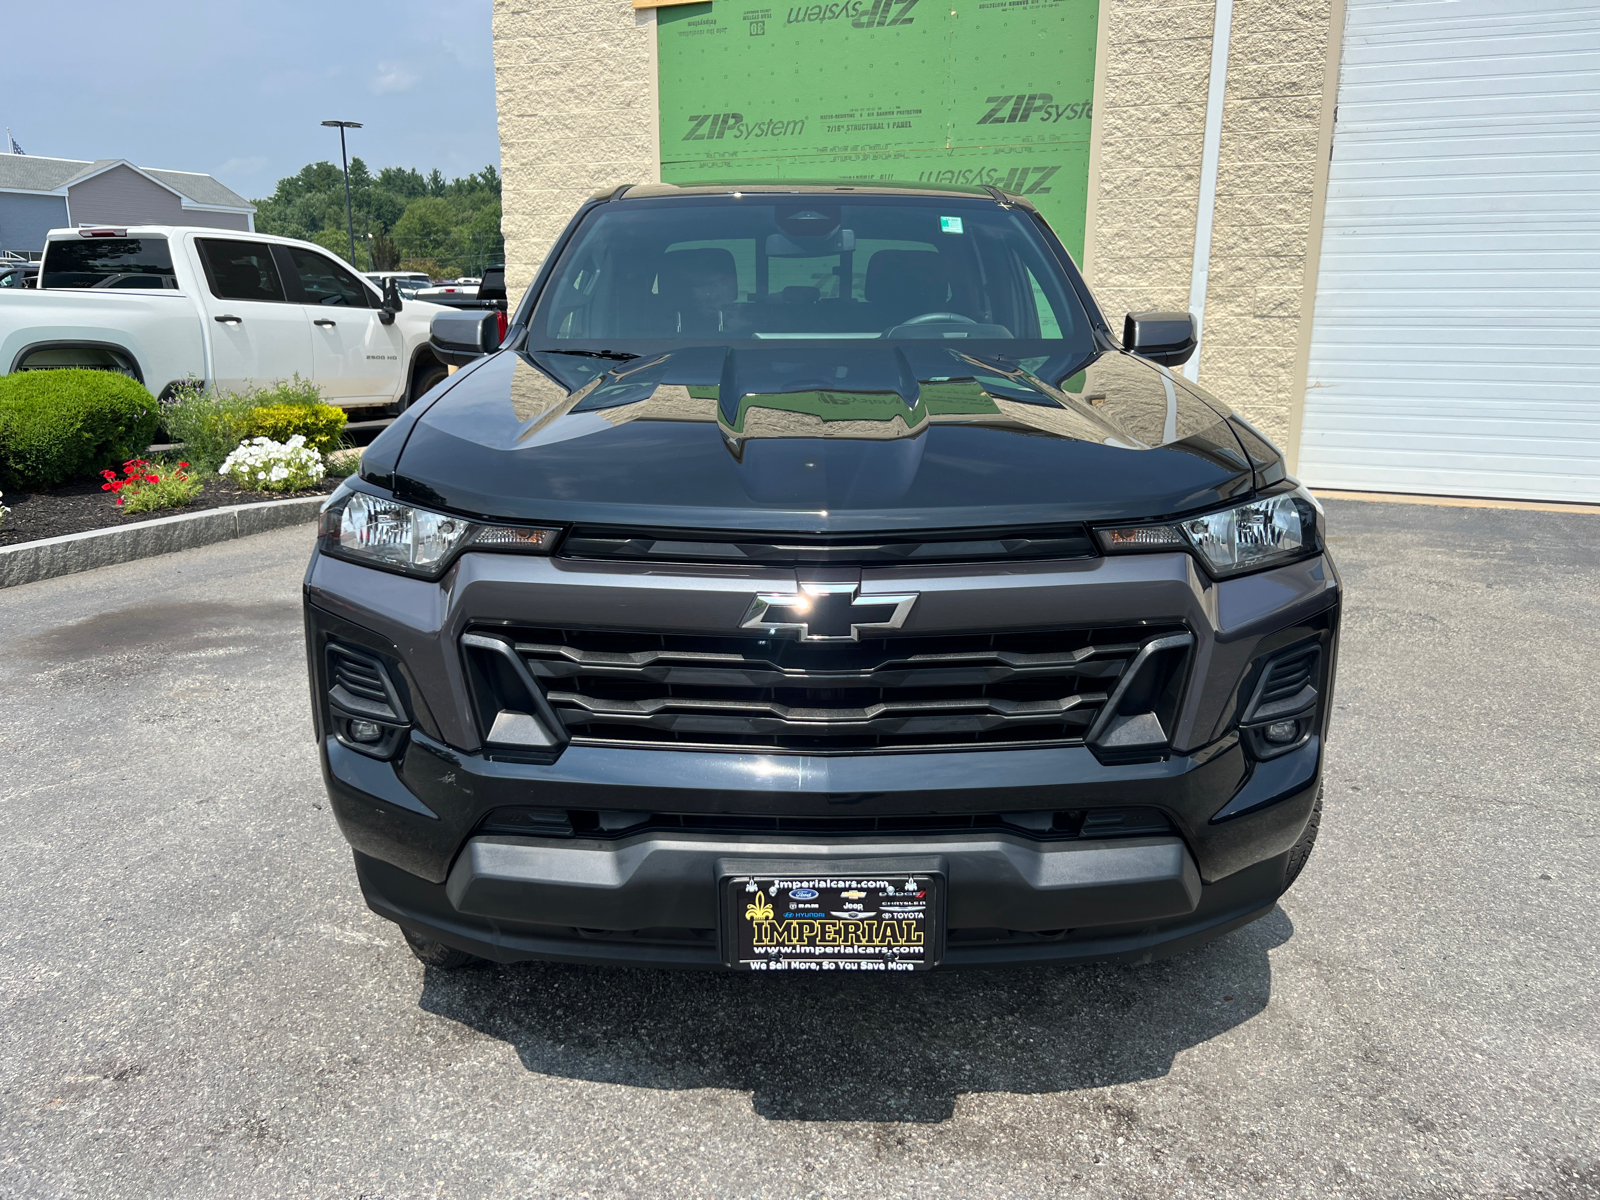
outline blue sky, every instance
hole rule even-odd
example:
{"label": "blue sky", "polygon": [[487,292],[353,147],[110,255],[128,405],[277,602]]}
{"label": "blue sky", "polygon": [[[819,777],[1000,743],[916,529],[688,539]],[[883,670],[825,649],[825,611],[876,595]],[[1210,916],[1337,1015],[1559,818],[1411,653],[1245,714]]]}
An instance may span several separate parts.
{"label": "blue sky", "polygon": [[6,5],[7,66],[0,74],[0,119],[28,154],[79,159],[126,158],[141,166],[208,172],[250,199],[268,195],[279,178],[318,158],[338,163],[338,131],[319,127],[322,119],[362,120],[365,128],[349,132],[350,150],[374,169],[392,165],[463,175],[499,161],[491,38],[491,0],[269,0],[249,4],[228,0],[173,0],[162,4],[57,0]]}

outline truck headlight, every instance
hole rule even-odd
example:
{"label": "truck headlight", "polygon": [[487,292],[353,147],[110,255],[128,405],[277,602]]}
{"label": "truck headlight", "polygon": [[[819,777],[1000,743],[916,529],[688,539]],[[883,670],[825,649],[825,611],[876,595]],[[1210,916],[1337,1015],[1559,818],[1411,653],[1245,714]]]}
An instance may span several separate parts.
{"label": "truck headlight", "polygon": [[438,578],[459,553],[468,549],[549,555],[561,533],[557,528],[482,524],[367,493],[341,488],[323,508],[319,533],[325,551],[337,557],[388,570],[431,579]]}
{"label": "truck headlight", "polygon": [[1106,554],[1182,549],[1194,552],[1212,577],[1220,579],[1280,565],[1321,552],[1321,506],[1304,487],[1172,523],[1112,527],[1095,530]]}

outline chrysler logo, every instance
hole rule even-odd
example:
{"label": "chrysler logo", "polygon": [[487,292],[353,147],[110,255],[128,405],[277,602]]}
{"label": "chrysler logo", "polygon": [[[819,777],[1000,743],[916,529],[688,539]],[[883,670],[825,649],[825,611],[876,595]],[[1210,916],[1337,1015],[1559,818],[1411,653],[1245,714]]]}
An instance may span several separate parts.
{"label": "chrysler logo", "polygon": [[771,634],[792,634],[802,641],[858,641],[864,631],[869,635],[902,627],[917,597],[917,593],[860,595],[857,583],[804,583],[796,593],[761,593],[754,597],[742,622],[741,628],[763,630]]}

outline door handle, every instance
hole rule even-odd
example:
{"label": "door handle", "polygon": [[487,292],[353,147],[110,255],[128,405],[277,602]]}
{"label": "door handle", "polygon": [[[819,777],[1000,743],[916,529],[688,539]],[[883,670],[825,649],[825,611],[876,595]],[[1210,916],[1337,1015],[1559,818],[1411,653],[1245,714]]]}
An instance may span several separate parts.
{"label": "door handle", "polygon": [[229,324],[240,324],[243,318],[230,314],[215,315],[214,320],[220,323]]}
{"label": "door handle", "polygon": [[337,323],[333,320],[325,318],[314,319],[313,324],[317,326],[330,327],[335,327]]}

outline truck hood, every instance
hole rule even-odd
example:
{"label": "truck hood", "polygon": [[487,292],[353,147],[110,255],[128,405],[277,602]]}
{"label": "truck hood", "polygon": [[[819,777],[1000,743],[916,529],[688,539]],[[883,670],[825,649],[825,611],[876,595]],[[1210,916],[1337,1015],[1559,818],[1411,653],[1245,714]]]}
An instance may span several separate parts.
{"label": "truck hood", "polygon": [[1120,352],[1097,352],[1072,358],[1008,360],[937,344],[875,345],[758,348],[692,347],[622,361],[564,353],[503,351],[466,369],[421,415],[399,421],[368,449],[362,475],[416,502],[481,517],[688,529],[822,533],[1007,526],[1156,517],[1191,511],[1248,494],[1255,484],[1251,461],[1225,414],[1159,366]]}

